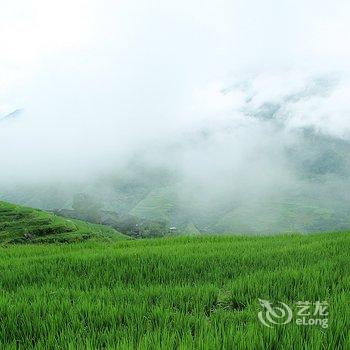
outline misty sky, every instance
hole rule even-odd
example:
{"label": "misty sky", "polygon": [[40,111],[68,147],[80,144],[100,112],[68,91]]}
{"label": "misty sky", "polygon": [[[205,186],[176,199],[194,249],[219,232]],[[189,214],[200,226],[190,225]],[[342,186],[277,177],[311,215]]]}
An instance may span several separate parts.
{"label": "misty sky", "polygon": [[326,76],[337,81],[331,94],[320,95],[286,108],[289,128],[311,124],[321,131],[342,137],[348,137],[350,104],[349,100],[350,84],[347,76],[350,62],[350,47],[347,40],[350,30],[350,2],[345,0],[273,0],[164,1],[60,0],[0,0],[0,118],[17,109],[24,110],[17,119],[0,121],[0,146],[1,178],[6,179],[30,174],[48,176],[86,172],[102,168],[149,142],[157,142],[194,129],[203,124],[216,126],[232,119],[244,123],[241,111],[248,99],[254,97],[248,108],[302,91],[312,76]]}

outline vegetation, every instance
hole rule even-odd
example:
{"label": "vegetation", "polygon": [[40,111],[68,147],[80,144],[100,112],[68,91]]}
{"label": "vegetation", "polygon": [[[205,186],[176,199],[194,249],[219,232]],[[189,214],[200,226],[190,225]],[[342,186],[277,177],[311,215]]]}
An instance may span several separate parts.
{"label": "vegetation", "polygon": [[53,211],[58,215],[69,218],[76,218],[80,220],[107,225],[114,228],[118,231],[133,238],[142,238],[161,237],[171,233],[168,223],[164,221],[139,218],[132,215],[120,215],[112,211],[96,211],[92,216],[90,211],[82,210],[72,210],[62,209]]}
{"label": "vegetation", "polygon": [[[206,236],[117,241],[112,243],[98,242],[52,245],[10,245],[0,248],[0,349],[350,349],[350,288],[349,269],[350,233],[329,234],[262,236]],[[327,301],[329,305],[329,329],[318,326],[301,326],[294,323],[267,328],[258,321],[257,314],[261,309],[257,298],[273,301],[281,301],[293,307],[297,301]]]}
{"label": "vegetation", "polygon": [[[270,176],[258,171],[252,177],[245,173],[245,167],[236,169],[230,159],[230,152],[225,157],[218,152],[217,156],[220,161],[215,167],[209,159],[201,165],[196,161],[195,152],[184,169],[179,168],[177,151],[191,154],[198,149],[205,150],[217,136],[213,130],[204,136],[197,132],[181,142],[182,147],[165,148],[167,162],[155,164],[146,160],[152,158],[158,150],[146,148],[120,168],[114,169],[111,174],[77,185],[50,183],[4,185],[0,183],[0,198],[5,200],[53,211],[57,210],[68,213],[68,217],[104,224],[111,222],[115,229],[133,237],[151,237],[166,235],[170,227],[176,227],[177,234],[187,232],[190,226],[192,232],[211,233],[235,232],[248,233],[311,232],[325,232],[350,230],[350,200],[347,194],[350,190],[350,141],[320,134],[317,130],[310,128],[303,128],[294,134],[291,140],[286,145],[275,147],[282,163],[279,167],[283,172],[276,171],[276,184],[274,180],[274,170]],[[281,118],[276,118],[276,110],[283,107],[267,103],[250,116],[262,121],[274,125],[279,129]],[[257,158],[247,159],[247,170],[260,157],[257,151]],[[270,162],[263,166],[262,160],[258,162],[267,172],[272,170]]]}
{"label": "vegetation", "polygon": [[77,220],[63,218],[47,212],[39,210],[11,204],[0,201],[0,244],[9,243],[41,243],[64,242],[77,242],[92,239],[105,239],[112,240],[126,238],[122,234],[110,227],[88,223]]}

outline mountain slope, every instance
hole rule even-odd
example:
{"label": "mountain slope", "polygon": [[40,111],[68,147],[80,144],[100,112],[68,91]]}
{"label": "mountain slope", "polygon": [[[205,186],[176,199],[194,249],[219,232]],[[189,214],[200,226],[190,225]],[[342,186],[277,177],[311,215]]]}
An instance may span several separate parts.
{"label": "mountain slope", "polygon": [[175,206],[175,197],[171,190],[167,188],[160,188],[160,189],[152,191],[131,210],[130,214],[140,218],[144,218],[154,220],[160,220],[171,221],[172,216]]}
{"label": "mountain slope", "polygon": [[[95,181],[72,186],[68,184],[49,184],[31,185],[27,184],[6,185],[0,184],[0,199],[46,210],[73,210],[76,206],[76,199],[82,196],[89,197],[93,207],[110,212],[120,217],[132,216],[137,225],[146,220],[165,222],[167,227],[177,227],[177,232],[184,231],[192,222],[200,232],[211,233],[234,232],[326,232],[350,229],[350,198],[347,194],[350,190],[350,141],[323,135],[310,128],[299,129],[287,143],[274,146],[268,153],[276,154],[279,171],[275,171],[275,164],[269,162],[270,156],[265,156],[267,162],[259,160],[262,150],[256,149],[251,155],[255,165],[251,167],[249,162],[244,160],[241,166],[230,160],[230,142],[226,153],[222,150],[216,154],[219,160],[216,164],[210,157],[203,159],[197,149],[207,149],[215,140],[227,137],[231,140],[235,135],[230,128],[210,133],[194,133],[186,144],[186,139],[181,138],[178,147],[167,147],[167,162],[162,165],[156,165],[143,159],[152,159],[155,149],[145,149],[130,163]],[[182,152],[190,152],[192,163],[182,172],[177,170],[177,161]],[[276,121],[260,116],[266,123],[272,123],[277,128]],[[93,218],[79,218],[85,221]]]}
{"label": "mountain slope", "polygon": [[77,220],[63,218],[47,212],[27,207],[11,204],[4,202],[0,202],[0,243],[40,243],[63,242],[76,242],[91,239],[104,239],[113,240],[127,238],[127,237],[110,227],[101,225],[92,224]]}

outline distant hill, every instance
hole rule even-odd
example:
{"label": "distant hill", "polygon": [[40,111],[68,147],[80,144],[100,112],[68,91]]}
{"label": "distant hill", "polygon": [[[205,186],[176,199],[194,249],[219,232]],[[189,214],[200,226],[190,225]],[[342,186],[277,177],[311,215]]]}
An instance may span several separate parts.
{"label": "distant hill", "polygon": [[0,202],[0,244],[9,243],[41,243],[66,242],[68,243],[89,240],[111,240],[126,239],[127,237],[111,227],[83,222],[78,220],[64,218],[48,212],[27,207],[11,204],[4,202]]}
{"label": "distant hill", "polygon": [[[75,184],[33,183],[0,184],[0,200],[56,212],[63,216],[112,226],[118,231],[134,237],[150,237],[168,234],[171,227],[176,234],[187,233],[212,233],[233,232],[237,233],[308,232],[322,232],[350,230],[350,141],[321,134],[311,128],[304,128],[293,134],[293,140],[284,144],[276,145],[276,152],[283,161],[278,171],[271,171],[274,166],[267,164],[263,167],[264,171],[256,171],[253,167],[251,172],[234,168],[229,157],[217,165],[208,162],[191,164],[187,167],[192,170],[189,176],[177,170],[176,160],[185,147],[185,152],[195,152],[196,148],[206,149],[212,137],[227,137],[231,130],[219,131],[217,136],[208,133],[195,133],[190,139],[179,142],[183,147],[165,148],[169,154],[169,162],[155,165],[147,161],[147,154],[153,154],[151,149],[144,150],[124,166],[103,177]],[[257,149],[255,158],[258,170],[260,153]],[[263,115],[259,114],[253,117],[267,120]],[[265,123],[273,123],[274,119],[268,119]]]}
{"label": "distant hill", "polygon": [[134,207],[130,212],[130,214],[140,218],[144,218],[156,220],[164,220],[170,222],[172,221],[172,217],[176,201],[175,197],[171,190],[167,188],[161,188],[151,192]]}

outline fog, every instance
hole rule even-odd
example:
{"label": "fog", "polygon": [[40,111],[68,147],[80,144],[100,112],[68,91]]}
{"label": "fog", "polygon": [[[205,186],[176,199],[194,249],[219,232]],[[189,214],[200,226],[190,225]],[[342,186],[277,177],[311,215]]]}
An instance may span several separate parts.
{"label": "fog", "polygon": [[350,125],[350,49],[348,42],[350,5],[348,1],[260,1],[254,0],[220,1],[72,1],[14,0],[0,7],[0,199],[49,209],[70,208],[76,193],[88,193],[105,209],[153,219],[164,219],[173,224],[193,223],[201,230],[232,231],[331,230],[334,222],[340,224],[333,229],[350,228],[347,218],[350,207],[345,191],[350,187],[349,149]]}

